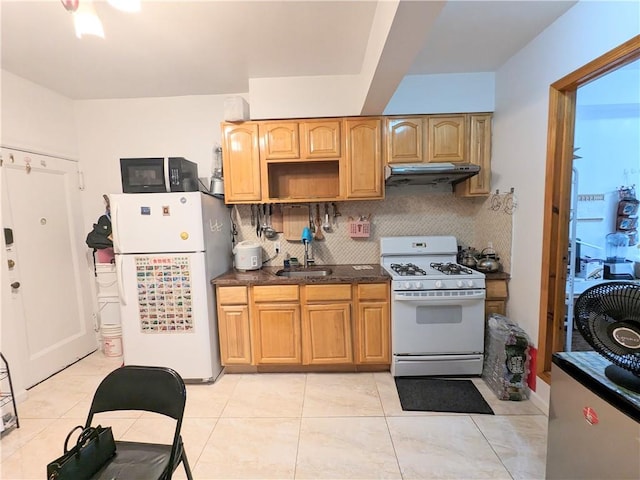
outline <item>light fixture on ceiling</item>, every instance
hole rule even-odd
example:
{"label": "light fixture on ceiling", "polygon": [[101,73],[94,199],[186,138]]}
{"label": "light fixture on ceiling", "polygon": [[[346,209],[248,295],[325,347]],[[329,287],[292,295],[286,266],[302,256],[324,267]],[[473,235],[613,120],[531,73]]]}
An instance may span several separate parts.
{"label": "light fixture on ceiling", "polygon": [[82,0],[79,5],[77,10],[73,13],[74,19],[74,24],[76,35],[79,39],[84,35],[92,35],[104,38],[104,31],[102,23],[97,15],[92,3],[90,0]]}
{"label": "light fixture on ceiling", "polygon": [[[104,38],[104,29],[91,0],[60,0],[67,11],[71,12],[73,16],[75,32],[77,37],[80,38],[84,35],[95,35]],[[141,10],[141,4],[140,0],[108,0],[108,3],[116,9],[127,12],[136,12]]]}

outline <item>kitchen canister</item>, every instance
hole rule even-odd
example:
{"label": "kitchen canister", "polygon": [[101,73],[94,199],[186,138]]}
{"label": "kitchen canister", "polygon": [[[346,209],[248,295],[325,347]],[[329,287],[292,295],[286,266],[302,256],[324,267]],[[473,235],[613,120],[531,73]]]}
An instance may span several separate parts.
{"label": "kitchen canister", "polygon": [[122,356],[123,352],[122,339],[122,332],[121,325],[116,325],[104,324],[101,328],[102,345],[104,354],[108,357],[117,357]]}

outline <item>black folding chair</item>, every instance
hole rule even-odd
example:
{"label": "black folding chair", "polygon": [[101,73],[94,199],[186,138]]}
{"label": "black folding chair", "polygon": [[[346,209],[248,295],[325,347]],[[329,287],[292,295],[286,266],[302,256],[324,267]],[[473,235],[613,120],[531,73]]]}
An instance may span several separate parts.
{"label": "black folding chair", "polygon": [[176,427],[172,444],[163,444],[120,441],[116,441],[116,455],[100,470],[91,478],[102,480],[118,478],[126,479],[165,480],[171,479],[175,469],[182,462],[189,480],[193,479],[180,433],[186,400],[186,390],[184,382],[177,372],[169,368],[142,366],[124,366],[113,371],[100,383],[94,396],[85,427],[91,426],[94,415],[98,413],[125,410],[153,412],[176,419]]}

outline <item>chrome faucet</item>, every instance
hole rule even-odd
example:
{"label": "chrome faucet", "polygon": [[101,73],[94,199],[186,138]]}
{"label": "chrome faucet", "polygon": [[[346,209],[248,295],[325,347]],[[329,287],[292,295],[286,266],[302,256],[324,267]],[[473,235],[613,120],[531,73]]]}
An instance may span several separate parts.
{"label": "chrome faucet", "polygon": [[[305,240],[303,240],[304,248],[304,268],[308,268],[310,261],[309,252],[309,241]],[[313,262],[312,258],[311,262]]]}
{"label": "chrome faucet", "polygon": [[312,252],[309,256],[310,250],[310,244],[313,237],[308,227],[304,227],[302,234],[302,241],[304,245],[304,260],[303,265],[306,269],[309,265],[314,263]]}

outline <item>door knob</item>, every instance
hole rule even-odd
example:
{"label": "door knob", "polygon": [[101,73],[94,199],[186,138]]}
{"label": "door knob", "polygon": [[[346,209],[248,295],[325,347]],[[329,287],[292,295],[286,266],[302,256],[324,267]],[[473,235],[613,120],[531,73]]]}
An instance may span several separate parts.
{"label": "door knob", "polygon": [[14,289],[18,289],[20,287],[20,283],[16,281],[16,282],[11,283],[11,288]]}
{"label": "door knob", "polygon": [[15,264],[15,261],[11,259],[9,259],[7,263],[8,263],[8,268],[10,269],[14,268]]}

